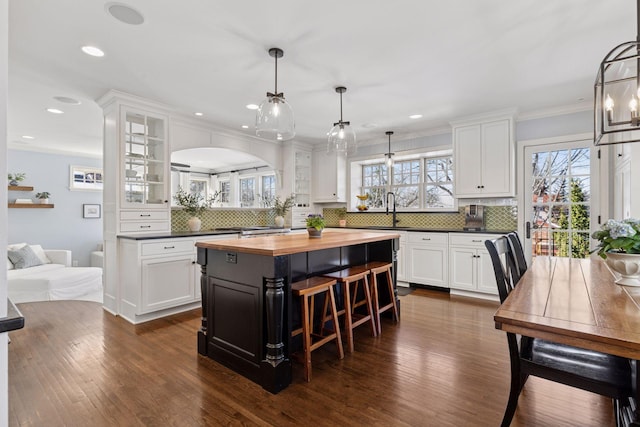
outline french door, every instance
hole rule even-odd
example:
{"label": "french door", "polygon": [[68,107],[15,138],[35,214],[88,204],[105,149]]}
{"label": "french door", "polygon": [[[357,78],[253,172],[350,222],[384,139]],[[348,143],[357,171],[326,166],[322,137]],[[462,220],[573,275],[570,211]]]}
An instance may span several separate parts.
{"label": "french door", "polygon": [[597,226],[597,193],[599,178],[598,174],[597,151],[593,147],[592,140],[581,140],[569,142],[525,146],[524,151],[524,217],[525,225],[524,240],[525,252],[529,259],[538,256],[552,256],[582,258],[588,257],[592,245],[590,236],[593,228]]}

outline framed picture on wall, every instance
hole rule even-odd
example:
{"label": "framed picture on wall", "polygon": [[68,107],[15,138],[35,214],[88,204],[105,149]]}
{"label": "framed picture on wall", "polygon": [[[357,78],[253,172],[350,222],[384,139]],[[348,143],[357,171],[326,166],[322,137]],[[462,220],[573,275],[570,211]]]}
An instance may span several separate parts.
{"label": "framed picture on wall", "polygon": [[101,205],[99,204],[83,204],[83,218],[100,218],[101,216]]}

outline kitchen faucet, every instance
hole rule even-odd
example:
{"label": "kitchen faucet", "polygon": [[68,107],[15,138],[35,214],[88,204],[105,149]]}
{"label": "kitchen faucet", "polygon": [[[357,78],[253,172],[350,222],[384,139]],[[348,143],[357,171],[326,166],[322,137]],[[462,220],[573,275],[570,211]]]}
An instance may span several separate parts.
{"label": "kitchen faucet", "polygon": [[397,223],[401,222],[400,221],[397,217],[396,206],[396,197],[395,193],[389,191],[386,195],[386,213],[388,216],[389,212],[389,195],[393,196],[393,202],[392,219],[393,227],[395,228]]}

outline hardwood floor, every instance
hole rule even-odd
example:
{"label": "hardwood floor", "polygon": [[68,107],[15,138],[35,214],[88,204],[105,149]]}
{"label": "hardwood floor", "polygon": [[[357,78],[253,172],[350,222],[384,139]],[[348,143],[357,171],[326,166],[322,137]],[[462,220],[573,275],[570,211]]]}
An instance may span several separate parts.
{"label": "hardwood floor", "polygon": [[[384,318],[382,336],[373,339],[365,327],[356,329],[355,353],[338,361],[332,343],[313,353],[313,381],[305,384],[302,365],[295,364],[293,383],[277,395],[270,394],[254,383],[209,359],[198,355],[196,349],[196,333],[199,323],[199,311],[194,311],[135,326],[106,312],[96,303],[74,301],[19,304],[26,319],[26,328],[12,333],[9,348],[9,421],[11,426],[114,426],[321,425],[418,426],[497,426],[501,421],[509,390],[509,361],[505,334],[494,329],[493,317],[497,304],[418,290],[401,298],[401,322],[396,325]],[[614,426],[612,407],[609,399],[536,378],[530,378],[521,396],[512,426]]]}

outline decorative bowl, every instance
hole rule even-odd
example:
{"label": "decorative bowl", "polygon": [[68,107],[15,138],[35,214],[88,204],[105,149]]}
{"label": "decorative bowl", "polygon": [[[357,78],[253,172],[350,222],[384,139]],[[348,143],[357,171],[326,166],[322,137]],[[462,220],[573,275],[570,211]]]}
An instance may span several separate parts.
{"label": "decorative bowl", "polygon": [[369,198],[369,194],[365,194],[363,195],[356,195],[356,196],[359,200],[363,200],[363,201],[368,199]]}
{"label": "decorative bowl", "polygon": [[606,263],[611,269],[620,274],[621,277],[615,280],[616,284],[628,286],[640,286],[640,254],[631,254],[611,252],[607,252]]}

